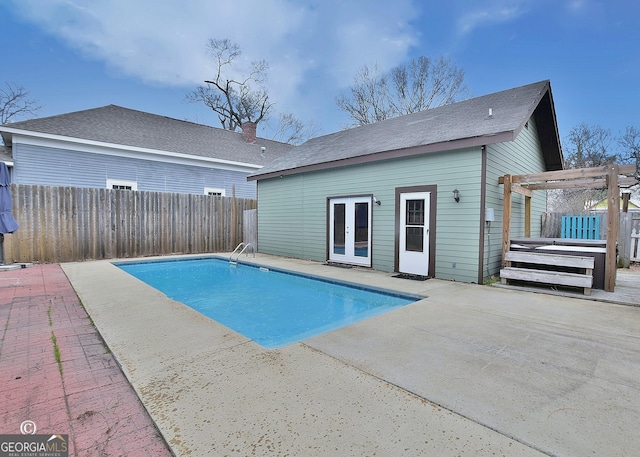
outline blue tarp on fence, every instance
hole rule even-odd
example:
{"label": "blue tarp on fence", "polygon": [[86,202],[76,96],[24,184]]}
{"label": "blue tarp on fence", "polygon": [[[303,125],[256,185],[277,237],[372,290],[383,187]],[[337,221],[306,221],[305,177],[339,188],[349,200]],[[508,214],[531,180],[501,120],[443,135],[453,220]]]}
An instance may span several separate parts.
{"label": "blue tarp on fence", "polygon": [[596,240],[600,239],[600,216],[562,216],[561,238],[582,239],[592,239]]}

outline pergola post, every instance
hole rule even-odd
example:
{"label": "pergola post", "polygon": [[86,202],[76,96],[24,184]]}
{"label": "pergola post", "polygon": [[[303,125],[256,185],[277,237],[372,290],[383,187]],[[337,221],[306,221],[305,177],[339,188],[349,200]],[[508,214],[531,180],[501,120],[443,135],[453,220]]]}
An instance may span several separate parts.
{"label": "pergola post", "polygon": [[510,228],[512,212],[512,193],[518,193],[525,196],[525,237],[530,237],[531,229],[531,199],[534,190],[568,189],[579,188],[607,188],[608,215],[605,262],[605,281],[604,290],[613,293],[615,286],[617,263],[617,244],[620,228],[620,186],[631,186],[638,183],[636,166],[628,164],[619,165],[613,164],[608,166],[554,171],[520,175],[506,175],[499,177],[498,184],[504,184],[503,237],[502,242],[502,266],[505,267],[505,257],[510,248]]}
{"label": "pergola post", "polygon": [[525,210],[524,219],[525,217],[524,235],[527,239],[531,237],[531,197],[529,196],[525,196]]}
{"label": "pergola post", "polygon": [[607,200],[608,214],[605,267],[605,291],[609,292],[613,292],[615,288],[615,284],[617,265],[617,241],[618,235],[620,214],[619,216],[620,200],[618,182],[619,166],[615,164],[609,166],[607,177],[607,189],[608,195]]}
{"label": "pergola post", "polygon": [[506,267],[505,260],[506,254],[510,248],[510,229],[511,217],[512,195],[512,175],[504,175],[503,180],[504,187],[503,210],[503,220],[502,249],[502,267]]}

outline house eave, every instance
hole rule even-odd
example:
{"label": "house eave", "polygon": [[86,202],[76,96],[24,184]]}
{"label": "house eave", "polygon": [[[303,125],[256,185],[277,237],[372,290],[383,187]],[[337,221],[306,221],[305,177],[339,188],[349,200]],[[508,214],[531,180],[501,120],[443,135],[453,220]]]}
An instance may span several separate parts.
{"label": "house eave", "polygon": [[210,166],[214,165],[219,168],[247,172],[254,172],[261,169],[264,165],[233,161],[203,156],[199,156],[168,151],[117,144],[44,133],[15,129],[3,126],[2,131],[12,135],[12,144],[16,139],[19,144],[27,144],[46,147],[60,147],[60,143],[64,143],[66,149],[109,155],[150,159],[176,163],[187,163],[198,166]]}
{"label": "house eave", "polygon": [[290,169],[286,169],[270,172],[254,174],[247,177],[248,181],[274,178],[297,174],[324,170],[394,159],[409,157],[438,152],[444,152],[459,149],[478,147],[486,145],[509,141],[515,140],[515,131],[506,131],[500,133],[460,139],[449,141],[416,146],[408,148],[386,151],[352,157],[344,159],[308,165]]}

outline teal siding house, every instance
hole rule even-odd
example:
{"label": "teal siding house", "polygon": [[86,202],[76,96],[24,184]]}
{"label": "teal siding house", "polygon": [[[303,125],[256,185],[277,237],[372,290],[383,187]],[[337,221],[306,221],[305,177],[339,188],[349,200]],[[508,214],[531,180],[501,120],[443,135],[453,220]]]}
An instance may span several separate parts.
{"label": "teal siding house", "polygon": [[[481,283],[500,272],[501,260],[503,186],[497,182],[505,174],[516,175],[563,169],[563,162],[550,81],[536,83],[311,139],[247,177],[257,182],[258,206],[258,252],[276,255],[371,268],[410,275]],[[513,195],[511,235],[524,236],[524,196]],[[546,194],[538,191],[533,198],[531,236],[540,236],[540,213],[546,210]]]}

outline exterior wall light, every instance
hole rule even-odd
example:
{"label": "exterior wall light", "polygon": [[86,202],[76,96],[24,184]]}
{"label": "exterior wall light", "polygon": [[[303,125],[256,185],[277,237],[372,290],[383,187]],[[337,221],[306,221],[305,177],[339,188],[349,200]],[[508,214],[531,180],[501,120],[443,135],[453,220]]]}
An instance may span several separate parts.
{"label": "exterior wall light", "polygon": [[460,193],[458,189],[457,188],[453,190],[453,194],[455,202],[458,203],[460,200]]}

